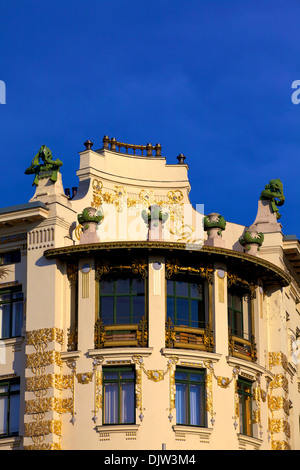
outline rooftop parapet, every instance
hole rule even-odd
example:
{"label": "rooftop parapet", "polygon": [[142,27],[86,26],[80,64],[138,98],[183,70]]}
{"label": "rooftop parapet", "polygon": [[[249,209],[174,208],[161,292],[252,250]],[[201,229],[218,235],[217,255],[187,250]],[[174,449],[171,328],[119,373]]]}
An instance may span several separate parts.
{"label": "rooftop parapet", "polygon": [[[103,149],[128,154],[131,150],[135,156],[137,153],[135,152],[140,151],[140,155],[144,156],[145,151],[145,156],[150,157],[154,156],[157,157],[161,157],[161,144],[157,143],[154,147],[151,143],[144,145],[140,145],[125,143],[116,140],[116,138],[110,138],[106,134],[103,138]],[[152,154],[155,150],[155,155]],[[125,152],[121,150],[124,148]]]}

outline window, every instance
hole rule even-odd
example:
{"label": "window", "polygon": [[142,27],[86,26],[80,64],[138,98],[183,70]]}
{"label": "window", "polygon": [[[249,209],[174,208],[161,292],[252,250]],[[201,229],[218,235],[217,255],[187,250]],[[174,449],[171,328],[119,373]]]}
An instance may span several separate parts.
{"label": "window", "polygon": [[237,381],[239,400],[239,404],[240,426],[240,433],[248,436],[252,436],[252,383],[247,380],[241,379],[239,378],[238,383]]}
{"label": "window", "polygon": [[172,323],[176,326],[185,326],[199,328],[205,328],[205,319],[203,295],[203,284],[183,281],[179,281],[167,280],[167,317],[171,319]]}
{"label": "window", "polygon": [[140,278],[120,278],[114,279],[102,280],[99,285],[99,303],[100,317],[104,325],[127,324],[138,324],[145,315],[145,280]]}
{"label": "window", "polygon": [[234,290],[232,289],[228,291],[228,324],[231,330],[232,334],[241,338],[248,339],[250,340],[251,336],[250,308],[250,303],[247,294],[240,290]]}
{"label": "window", "polygon": [[18,435],[19,431],[19,415],[20,393],[20,384],[19,379],[13,379],[6,381],[0,381],[0,437],[5,437],[14,436]]}
{"label": "window", "polygon": [[23,295],[21,288],[15,289],[0,290],[0,339],[2,339],[20,336],[22,327],[23,317]]}
{"label": "window", "polygon": [[177,424],[195,426],[205,426],[205,380],[204,371],[192,370],[191,369],[177,368],[175,373],[176,395],[176,399],[175,404],[176,408]]}
{"label": "window", "polygon": [[19,263],[21,260],[21,254],[20,250],[16,250],[12,251],[3,253],[0,254],[0,265],[6,265],[15,263]]}
{"label": "window", "polygon": [[135,373],[132,367],[123,368],[103,368],[103,395],[104,399],[103,414],[103,424],[135,424]]}

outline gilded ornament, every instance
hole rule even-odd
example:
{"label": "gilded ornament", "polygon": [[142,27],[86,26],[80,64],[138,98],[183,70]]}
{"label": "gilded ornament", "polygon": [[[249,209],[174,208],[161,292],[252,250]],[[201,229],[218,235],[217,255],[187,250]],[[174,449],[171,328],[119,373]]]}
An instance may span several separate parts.
{"label": "gilded ornament", "polygon": [[93,378],[93,374],[92,372],[89,372],[85,373],[77,373],[76,376],[78,383],[83,384],[87,384],[91,382]]}

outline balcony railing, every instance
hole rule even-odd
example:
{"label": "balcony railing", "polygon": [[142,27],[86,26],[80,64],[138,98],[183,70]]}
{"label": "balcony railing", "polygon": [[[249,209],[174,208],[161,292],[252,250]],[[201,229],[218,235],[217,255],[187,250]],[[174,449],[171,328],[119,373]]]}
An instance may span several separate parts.
{"label": "balcony railing", "polygon": [[183,325],[175,326],[169,317],[166,323],[166,348],[172,348],[195,349],[208,351],[210,352],[214,351],[214,338],[213,331],[208,325],[204,328],[197,328],[185,326]]}
{"label": "balcony railing", "polygon": [[249,361],[256,362],[257,360],[257,350],[254,336],[252,334],[248,339],[243,337],[233,334],[229,328],[229,355],[240,358],[245,359]]}
{"label": "balcony railing", "polygon": [[120,347],[124,346],[147,347],[148,343],[148,326],[146,318],[143,316],[139,324],[126,324],[104,325],[101,319],[98,319],[95,324],[95,328],[94,332],[95,336],[95,349],[98,349],[110,347]]}

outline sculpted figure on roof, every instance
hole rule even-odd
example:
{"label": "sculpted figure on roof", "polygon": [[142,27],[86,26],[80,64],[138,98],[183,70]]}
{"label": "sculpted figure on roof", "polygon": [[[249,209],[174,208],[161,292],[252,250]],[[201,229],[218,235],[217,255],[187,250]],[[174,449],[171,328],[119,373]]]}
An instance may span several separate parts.
{"label": "sculpted figure on roof", "polygon": [[60,168],[64,164],[59,159],[53,160],[52,153],[50,149],[44,145],[43,145],[33,159],[30,166],[25,170],[25,174],[36,174],[32,185],[38,187],[39,179],[48,177],[54,184],[57,180],[57,174]]}
{"label": "sculpted figure on roof", "polygon": [[265,187],[265,188],[261,193],[260,199],[263,200],[270,200],[272,210],[276,213],[276,216],[278,220],[281,216],[279,212],[278,207],[283,205],[285,201],[285,197],[283,193],[283,185],[280,179],[272,179]]}

